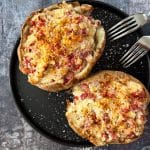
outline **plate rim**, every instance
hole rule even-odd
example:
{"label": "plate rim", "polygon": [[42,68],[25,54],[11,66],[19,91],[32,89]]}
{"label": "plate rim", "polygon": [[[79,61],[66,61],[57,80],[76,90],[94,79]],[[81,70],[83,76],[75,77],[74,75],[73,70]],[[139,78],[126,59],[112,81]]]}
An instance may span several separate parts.
{"label": "plate rim", "polygon": [[[18,97],[13,87],[14,87],[13,78],[13,67],[16,60],[13,59],[17,56],[17,49],[19,45],[20,39],[20,35],[17,40],[11,53],[9,65],[9,80],[11,92],[13,98],[17,107],[17,108],[22,116],[28,124],[29,125],[37,132],[41,135],[47,138],[47,139],[65,146],[80,147],[93,147],[94,145],[90,143],[85,145],[85,144],[76,143],[70,142],[72,143],[68,142],[68,143],[57,137],[50,135],[49,135],[40,128],[34,123],[32,121],[28,115],[23,111],[21,106],[20,105],[19,101],[18,100],[17,101]],[[125,17],[124,18],[128,16],[128,14],[127,13],[112,5],[101,1],[95,0],[96,1],[90,0],[78,0],[79,4],[80,3],[85,3],[93,5],[94,4],[102,5],[103,7],[107,7],[111,10],[116,12],[117,13],[118,13]],[[147,55],[148,62],[149,68],[150,68],[150,57]],[[77,0],[70,0],[66,1],[69,2],[77,1]],[[149,70],[149,76],[150,74],[150,69]],[[149,79],[149,83],[150,85],[150,81]],[[50,5],[52,5],[51,3]],[[141,33],[140,31],[139,33]],[[150,88],[149,86],[148,88]]]}

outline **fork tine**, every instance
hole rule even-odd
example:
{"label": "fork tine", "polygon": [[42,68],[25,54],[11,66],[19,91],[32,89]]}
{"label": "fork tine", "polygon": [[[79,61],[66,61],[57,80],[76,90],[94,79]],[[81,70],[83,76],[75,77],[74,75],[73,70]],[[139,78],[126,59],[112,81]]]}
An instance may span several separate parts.
{"label": "fork tine", "polygon": [[130,66],[134,63],[145,55],[148,51],[147,51],[143,49],[143,52],[139,55],[137,56],[139,57],[137,57],[131,62],[127,64],[124,64],[123,67],[126,68]]}
{"label": "fork tine", "polygon": [[139,26],[138,26],[136,27],[135,27],[131,29],[126,31],[127,32],[122,33],[119,35],[118,35],[115,37],[111,39],[110,40],[110,41],[114,41],[122,37],[135,31],[135,29],[136,31]]}
{"label": "fork tine", "polygon": [[[124,32],[132,30],[132,32],[133,32],[132,28],[136,27],[137,30],[138,26],[138,25],[135,21],[135,23],[130,25],[126,27],[121,29],[120,31],[115,33],[116,34],[113,34],[108,38],[111,39],[120,34],[120,33],[124,33]],[[131,29],[130,30],[130,28],[131,28]]]}
{"label": "fork tine", "polygon": [[129,57],[123,62],[121,63],[125,65],[131,62],[135,59],[137,58],[135,57],[138,57],[143,51],[143,49],[139,48],[138,50],[134,51],[134,55],[132,52],[132,55]]}
{"label": "fork tine", "polygon": [[125,59],[123,59],[121,63],[123,64],[124,63],[130,59],[141,49],[140,46],[137,46],[134,50],[133,48],[130,54],[129,52],[129,56],[128,54]]}
{"label": "fork tine", "polygon": [[134,49],[138,47],[138,44],[136,42],[124,55],[119,61],[121,62],[124,58],[130,54]]}
{"label": "fork tine", "polygon": [[128,17],[124,19],[109,29],[108,32],[109,32],[117,27],[127,21],[131,19],[131,18],[135,18],[133,16],[129,16],[131,17]]}
{"label": "fork tine", "polygon": [[117,33],[120,29],[124,28],[132,23],[136,23],[136,21],[137,20],[134,19],[130,20],[130,21],[123,24],[119,26],[117,26],[119,27],[114,29],[114,30],[108,32],[108,36],[109,36],[116,32]]}

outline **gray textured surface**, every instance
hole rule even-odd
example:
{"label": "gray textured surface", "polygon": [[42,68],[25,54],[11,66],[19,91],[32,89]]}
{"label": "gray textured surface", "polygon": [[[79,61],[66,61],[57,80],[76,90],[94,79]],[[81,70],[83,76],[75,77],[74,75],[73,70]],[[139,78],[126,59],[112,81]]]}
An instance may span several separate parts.
{"label": "gray textured surface", "polygon": [[[9,62],[11,53],[13,49],[15,43],[19,35],[21,26],[26,16],[33,10],[43,7],[47,6],[52,3],[57,2],[57,0],[4,0],[0,0],[0,56],[0,112],[0,150],[58,150],[76,150],[79,148],[73,148],[60,145],[49,140],[42,136],[29,126],[26,122],[22,117],[16,107],[10,91],[9,78]],[[109,3],[121,9],[130,14],[137,12],[143,12],[147,13],[150,8],[150,0],[102,0]],[[130,148],[132,150],[140,149],[144,146],[150,144],[150,137],[149,135],[147,140],[146,145],[143,144],[144,142],[140,144],[139,143],[131,145]],[[116,149],[123,149],[127,149],[125,145]],[[98,148],[87,148],[87,150],[94,149],[101,149],[103,148]]]}

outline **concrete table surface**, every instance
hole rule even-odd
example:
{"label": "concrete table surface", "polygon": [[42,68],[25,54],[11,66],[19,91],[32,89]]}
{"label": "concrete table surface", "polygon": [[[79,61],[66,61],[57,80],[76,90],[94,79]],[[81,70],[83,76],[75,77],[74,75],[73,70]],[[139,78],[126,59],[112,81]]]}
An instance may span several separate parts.
{"label": "concrete table surface", "polygon": [[[45,7],[53,3],[58,2],[57,0],[0,0],[0,150],[76,150],[80,148],[73,148],[61,145],[49,140],[42,136],[33,129],[30,126],[24,119],[16,107],[13,98],[11,94],[9,82],[9,63],[12,50],[18,37],[19,37],[21,26],[25,19],[27,15],[29,15],[31,11],[35,10],[42,7]],[[132,14],[138,12],[143,12],[148,13],[150,10],[150,0],[102,0],[105,2],[115,6],[119,8],[129,14]],[[130,149],[125,146],[119,147],[115,150],[124,150],[122,149],[129,150],[146,150],[145,146],[149,146],[148,149],[150,149],[150,135],[147,140],[146,145],[143,144],[146,142],[139,143],[133,146],[130,146]],[[95,148],[81,148],[87,150],[97,149],[102,150],[103,148],[93,147]]]}

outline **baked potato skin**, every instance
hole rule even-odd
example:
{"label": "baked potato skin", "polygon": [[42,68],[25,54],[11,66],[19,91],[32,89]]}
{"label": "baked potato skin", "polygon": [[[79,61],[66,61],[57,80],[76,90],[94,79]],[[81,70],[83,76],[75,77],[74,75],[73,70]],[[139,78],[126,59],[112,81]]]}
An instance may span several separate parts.
{"label": "baked potato skin", "polygon": [[[48,7],[49,8],[40,9],[34,12],[33,11],[29,17],[28,16],[23,26],[22,27],[21,37],[20,44],[17,51],[18,55],[19,63],[19,68],[21,72],[27,75],[28,75],[28,81],[29,83],[42,89],[51,92],[56,92],[67,89],[71,88],[72,86],[80,80],[85,78],[90,72],[97,61],[101,56],[103,52],[105,47],[106,37],[104,29],[102,25],[99,25],[99,27],[97,31],[95,37],[96,35],[97,44],[94,50],[94,54],[92,59],[88,61],[85,67],[79,72],[74,74],[74,76],[70,82],[66,84],[54,82],[52,84],[49,80],[47,83],[43,80],[47,80],[49,79],[44,79],[35,83],[29,79],[29,75],[27,74],[23,64],[24,51],[23,50],[24,47],[23,44],[27,39],[26,39],[29,33],[30,25],[30,20],[36,15],[37,15],[42,12],[52,11],[61,8],[63,4],[59,3],[61,4],[55,4]],[[74,7],[74,11],[75,11],[80,14],[82,14],[86,16],[90,16],[89,15],[93,9],[94,8],[90,5],[84,4],[81,5],[77,2],[71,2],[73,3],[68,3],[70,4]],[[101,36],[101,37],[99,36],[100,34]]]}
{"label": "baked potato skin", "polygon": [[[73,102],[69,102],[69,99],[67,102],[66,113],[66,117],[70,126],[74,131],[76,133],[80,136],[87,139],[92,143],[97,146],[103,146],[109,144],[125,144],[130,143],[138,139],[143,133],[144,129],[144,125],[146,121],[146,119],[139,128],[140,130],[138,136],[136,136],[132,138],[126,138],[122,141],[121,142],[119,138],[113,141],[105,142],[101,141],[101,137],[97,139],[93,134],[92,136],[92,132],[94,132],[94,128],[92,131],[92,129],[87,131],[84,129],[84,127],[77,126],[76,119],[76,118],[80,118],[79,113],[75,113],[75,111],[78,111],[81,107],[78,106],[78,107],[75,105],[80,105],[81,101],[88,101],[88,99],[84,99],[80,100],[80,97],[76,102],[76,97],[77,97],[75,93],[78,93],[75,91],[79,88],[76,87],[80,87],[83,84],[87,84],[88,86],[88,83],[96,81],[104,82],[106,80],[105,76],[106,74],[112,76],[114,80],[119,79],[121,79],[121,82],[125,84],[126,84],[127,81],[131,81],[134,82],[142,87],[146,94],[143,103],[145,109],[143,110],[144,112],[143,114],[144,118],[147,116],[148,112],[147,107],[150,101],[150,95],[148,91],[142,83],[134,77],[130,75],[123,72],[118,71],[114,71],[104,70],[106,71],[101,71],[101,72],[91,76],[91,77],[88,78],[75,85],[72,90],[74,94],[74,98]],[[80,109],[83,111],[84,111],[84,109]],[[97,101],[99,100],[95,100],[93,101]],[[91,125],[91,129],[93,125]],[[99,133],[97,130],[97,134]],[[92,104],[91,102],[90,107]],[[82,106],[85,107],[85,106],[86,105]],[[78,101],[79,99],[79,103]],[[99,101],[101,101],[100,99]],[[76,107],[78,108],[75,108]]]}

